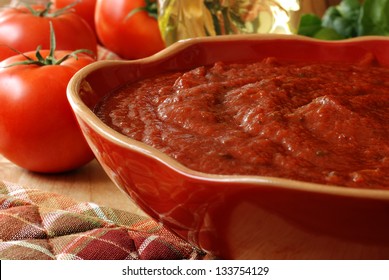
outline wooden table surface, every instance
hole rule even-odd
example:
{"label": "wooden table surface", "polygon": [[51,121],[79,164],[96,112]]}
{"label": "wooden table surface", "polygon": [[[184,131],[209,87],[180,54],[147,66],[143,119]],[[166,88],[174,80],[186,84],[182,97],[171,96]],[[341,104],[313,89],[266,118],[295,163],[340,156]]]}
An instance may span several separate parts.
{"label": "wooden table surface", "polygon": [[30,172],[19,167],[9,161],[0,154],[0,180],[14,183],[22,186],[26,188],[32,188],[62,194],[80,202],[93,202],[101,206],[105,206],[123,210],[142,215],[145,215],[123,192],[118,189],[105,173],[98,162],[94,160],[80,169],[62,174],[47,175]]}

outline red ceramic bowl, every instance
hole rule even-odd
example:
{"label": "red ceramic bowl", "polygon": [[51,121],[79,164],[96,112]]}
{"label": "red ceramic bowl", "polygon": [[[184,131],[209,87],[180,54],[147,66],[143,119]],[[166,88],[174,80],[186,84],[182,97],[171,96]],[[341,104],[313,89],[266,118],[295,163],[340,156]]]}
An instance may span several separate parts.
{"label": "red ceramic bowl", "polygon": [[162,223],[172,231],[197,247],[224,259],[389,259],[389,190],[354,189],[275,178],[252,176],[224,176],[207,174],[190,170],[166,155],[149,146],[122,135],[107,126],[94,115],[92,108],[110,91],[126,83],[151,75],[167,71],[188,69],[218,61],[241,61],[273,56],[286,59],[308,61],[356,61],[369,52],[373,53],[381,65],[389,66],[389,40],[381,37],[360,38],[334,42],[328,42],[288,35],[259,35],[243,36],[233,36],[191,39],[177,43],[151,57],[133,61],[101,61],[86,67],[77,73],[69,83],[68,97],[83,131],[97,158],[111,179],[149,215]]}

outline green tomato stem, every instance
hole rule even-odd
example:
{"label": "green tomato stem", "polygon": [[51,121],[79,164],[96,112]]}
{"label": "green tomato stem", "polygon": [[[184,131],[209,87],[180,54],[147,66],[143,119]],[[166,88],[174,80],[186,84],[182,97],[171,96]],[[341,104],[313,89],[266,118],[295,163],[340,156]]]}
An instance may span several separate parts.
{"label": "green tomato stem", "polygon": [[9,65],[5,66],[5,68],[12,67],[18,65],[35,65],[40,66],[55,65],[59,65],[71,57],[78,59],[77,53],[84,53],[93,54],[92,50],[82,49],[76,50],[66,55],[59,59],[56,59],[55,54],[56,47],[56,43],[55,32],[51,21],[50,23],[50,49],[49,54],[45,57],[42,56],[41,51],[41,46],[37,47],[35,55],[37,59],[35,60],[28,56],[20,52],[15,50],[15,51],[24,56],[26,60],[13,63]]}
{"label": "green tomato stem", "polygon": [[158,7],[156,1],[150,0],[145,0],[145,6],[141,7],[134,8],[133,10],[128,13],[125,19],[127,20],[135,14],[142,11],[146,11],[150,17],[152,17],[156,19],[158,19]]}
{"label": "green tomato stem", "polygon": [[80,0],[76,0],[76,1],[60,9],[54,11],[50,11],[53,4],[53,2],[49,1],[44,8],[45,9],[34,9],[31,5],[27,4],[24,4],[29,11],[35,16],[40,17],[57,17],[64,14],[69,12],[72,8],[80,2]]}

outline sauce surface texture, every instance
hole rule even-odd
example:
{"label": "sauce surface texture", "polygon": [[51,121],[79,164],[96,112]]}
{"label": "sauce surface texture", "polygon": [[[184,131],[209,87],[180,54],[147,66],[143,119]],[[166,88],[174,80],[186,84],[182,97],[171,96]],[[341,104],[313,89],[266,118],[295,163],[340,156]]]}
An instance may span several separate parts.
{"label": "sauce surface texture", "polygon": [[380,188],[389,189],[389,69],[363,64],[307,63],[288,63],[269,58],[259,62],[236,64],[227,64],[220,62],[208,67],[201,67],[182,73],[169,73],[132,83],[112,93],[95,108],[96,114],[107,124],[121,133],[150,145],[167,154],[191,169],[214,174],[262,175],[286,178],[318,183],[361,188]]}

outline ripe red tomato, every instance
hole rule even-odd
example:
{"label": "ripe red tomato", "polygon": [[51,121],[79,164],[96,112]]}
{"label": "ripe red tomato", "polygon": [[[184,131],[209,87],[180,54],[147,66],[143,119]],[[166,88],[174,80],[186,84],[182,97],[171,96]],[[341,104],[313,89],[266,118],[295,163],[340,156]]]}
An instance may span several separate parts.
{"label": "ripe red tomato", "polygon": [[73,0],[53,0],[54,6],[58,9],[66,7],[70,5],[75,4],[73,8],[76,14],[77,14],[87,21],[91,28],[95,31],[95,27],[94,16],[95,12],[96,0],[81,0],[77,1]]}
{"label": "ripe red tomato", "polygon": [[107,48],[125,59],[135,59],[149,56],[163,49],[165,45],[160,32],[157,19],[149,15],[147,11],[139,11],[129,14],[135,10],[144,7],[148,8],[151,4],[155,4],[155,1],[139,0],[116,0],[114,4],[112,0],[97,0],[95,14],[96,32],[101,43]]}
{"label": "ripe red tomato", "polygon": [[0,45],[0,61],[1,61],[11,56],[15,56],[13,55],[17,54],[15,51],[4,45]]}
{"label": "ripe red tomato", "polygon": [[[27,60],[23,55],[17,55],[3,60],[0,65],[0,153],[17,165],[32,171],[48,173],[61,172],[78,168],[93,159],[93,154],[82,134],[66,96],[67,84],[76,71],[94,61],[91,56],[84,54],[78,54],[78,59],[70,57],[59,65],[47,65],[43,66],[33,65],[17,65],[5,67],[15,62]],[[60,58],[70,53],[69,51],[55,51],[55,57]],[[27,52],[26,55],[36,59],[35,52]],[[42,57],[46,57],[49,51],[41,50]]]}
{"label": "ripe red tomato", "polygon": [[[11,47],[21,52],[26,52],[36,50],[37,46],[41,45],[43,49],[50,49],[50,21],[53,25],[56,33],[56,50],[66,50],[87,49],[97,54],[97,41],[96,36],[88,24],[79,16],[74,13],[67,12],[54,16],[55,10],[49,7],[46,15],[46,7],[37,5],[32,7],[42,15],[34,15],[26,6],[12,7],[5,7],[0,10],[0,44]],[[0,58],[8,57],[6,53],[0,51]]]}

